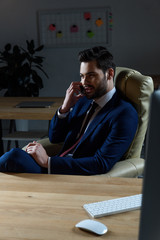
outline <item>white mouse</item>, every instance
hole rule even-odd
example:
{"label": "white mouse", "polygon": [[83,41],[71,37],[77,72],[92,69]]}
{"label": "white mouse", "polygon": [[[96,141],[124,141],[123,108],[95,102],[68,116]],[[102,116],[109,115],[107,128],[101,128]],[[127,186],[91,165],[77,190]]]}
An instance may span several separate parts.
{"label": "white mouse", "polygon": [[102,235],[106,233],[107,233],[108,229],[103,223],[93,220],[89,219],[85,219],[87,220],[83,220],[76,224],[75,226],[78,228],[94,233],[98,235]]}

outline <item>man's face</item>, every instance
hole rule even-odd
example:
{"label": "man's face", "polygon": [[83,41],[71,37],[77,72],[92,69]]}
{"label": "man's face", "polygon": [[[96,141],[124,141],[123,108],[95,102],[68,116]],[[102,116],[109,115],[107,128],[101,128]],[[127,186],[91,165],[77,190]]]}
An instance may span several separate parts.
{"label": "man's face", "polygon": [[80,74],[82,86],[84,87],[84,95],[89,99],[95,99],[100,97],[104,95],[107,91],[107,77],[103,72],[101,69],[97,68],[95,60],[90,62],[82,62],[80,66]]}

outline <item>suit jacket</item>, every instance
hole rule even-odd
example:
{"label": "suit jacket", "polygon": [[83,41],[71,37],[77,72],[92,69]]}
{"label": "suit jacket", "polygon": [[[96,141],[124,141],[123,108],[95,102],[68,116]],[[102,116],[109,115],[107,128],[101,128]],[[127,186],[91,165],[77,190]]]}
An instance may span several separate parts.
{"label": "suit jacket", "polygon": [[[138,123],[138,118],[137,113],[133,106],[128,102],[124,101],[119,95],[117,91],[108,103],[100,110],[91,123],[76,148],[72,157],[63,157],[55,156],[51,157],[51,173],[64,174],[76,174],[87,175],[102,174],[108,172],[112,168],[115,163],[121,159],[129,147],[134,137]],[[77,134],[79,132],[86,113],[90,106],[92,100],[88,100],[86,97],[82,97],[75,105],[66,118],[62,119],[58,118],[57,112],[51,121],[49,132],[49,138],[52,143],[65,142],[60,153],[65,151],[75,143]]]}

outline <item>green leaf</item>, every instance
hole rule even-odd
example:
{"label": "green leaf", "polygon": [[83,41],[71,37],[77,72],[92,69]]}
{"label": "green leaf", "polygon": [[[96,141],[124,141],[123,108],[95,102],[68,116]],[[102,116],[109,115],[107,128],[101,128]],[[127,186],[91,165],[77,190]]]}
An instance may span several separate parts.
{"label": "green leaf", "polygon": [[33,62],[39,64],[41,64],[43,61],[43,57],[37,56],[33,58]]}
{"label": "green leaf", "polygon": [[49,76],[47,74],[40,66],[36,65],[36,67],[42,71],[47,78],[49,78]]}
{"label": "green leaf", "polygon": [[34,41],[32,39],[29,43],[29,41],[25,41],[27,42],[27,48],[30,54],[33,55],[35,53],[34,48]]}
{"label": "green leaf", "polygon": [[11,44],[9,43],[5,45],[5,49],[7,52],[11,50]]}
{"label": "green leaf", "polygon": [[38,51],[41,51],[44,47],[44,45],[42,45],[35,49],[36,53]]}

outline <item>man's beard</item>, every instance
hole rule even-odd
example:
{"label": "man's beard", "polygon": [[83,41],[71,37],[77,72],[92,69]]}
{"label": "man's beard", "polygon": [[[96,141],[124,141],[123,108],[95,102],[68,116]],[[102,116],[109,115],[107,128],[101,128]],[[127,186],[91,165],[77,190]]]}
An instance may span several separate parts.
{"label": "man's beard", "polygon": [[99,98],[105,94],[106,94],[107,90],[107,83],[105,75],[104,78],[103,78],[101,83],[97,88],[96,90],[95,88],[95,91],[92,95],[88,96],[87,95],[85,96],[89,99],[94,99]]}

